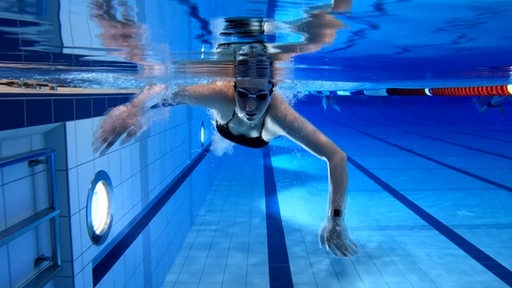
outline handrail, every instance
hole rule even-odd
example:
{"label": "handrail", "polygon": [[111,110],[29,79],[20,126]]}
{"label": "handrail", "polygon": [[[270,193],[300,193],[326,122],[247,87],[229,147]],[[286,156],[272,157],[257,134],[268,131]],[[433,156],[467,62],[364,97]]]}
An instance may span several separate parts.
{"label": "handrail", "polygon": [[0,159],[0,168],[2,168],[23,162],[39,158],[44,157],[50,154],[52,154],[55,152],[51,149],[41,149],[39,150],[31,151],[31,152],[8,156],[2,159]]}
{"label": "handrail", "polygon": [[[49,206],[0,231],[0,247],[12,241],[25,233],[34,229],[44,222],[51,221],[52,255],[50,263],[43,269],[33,274],[21,287],[27,287],[42,286],[50,280],[60,268],[61,264],[58,217],[60,213],[57,203],[57,197],[55,173],[55,151],[52,149],[42,149],[7,157],[0,160],[0,169],[20,163],[25,162],[31,167],[41,164],[47,164],[47,166]],[[45,161],[40,159],[46,157]]]}
{"label": "handrail", "polygon": [[22,220],[15,224],[8,227],[0,232],[0,246],[2,246],[22,235],[27,232],[33,229],[40,224],[45,222],[57,216],[60,211],[55,209],[51,209],[47,208],[36,213]]}

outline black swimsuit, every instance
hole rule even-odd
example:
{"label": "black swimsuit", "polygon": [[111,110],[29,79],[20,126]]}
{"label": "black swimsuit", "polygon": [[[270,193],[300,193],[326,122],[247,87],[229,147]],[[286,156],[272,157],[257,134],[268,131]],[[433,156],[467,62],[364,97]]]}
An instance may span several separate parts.
{"label": "black swimsuit", "polygon": [[244,135],[236,135],[232,133],[229,129],[229,124],[235,115],[236,111],[232,116],[227,122],[222,124],[216,121],[216,128],[220,135],[228,140],[233,142],[247,147],[256,148],[262,148],[268,145],[270,143],[263,139],[261,135],[264,125],[264,121],[260,131],[260,135],[256,137],[248,137]]}

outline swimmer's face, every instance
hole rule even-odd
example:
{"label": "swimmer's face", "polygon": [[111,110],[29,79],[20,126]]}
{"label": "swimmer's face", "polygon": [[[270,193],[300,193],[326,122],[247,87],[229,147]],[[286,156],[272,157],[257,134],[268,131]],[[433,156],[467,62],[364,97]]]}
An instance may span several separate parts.
{"label": "swimmer's face", "polygon": [[264,115],[271,101],[271,96],[273,88],[273,84],[267,79],[237,79],[235,83],[235,94],[236,108],[238,115],[249,122],[256,122]]}

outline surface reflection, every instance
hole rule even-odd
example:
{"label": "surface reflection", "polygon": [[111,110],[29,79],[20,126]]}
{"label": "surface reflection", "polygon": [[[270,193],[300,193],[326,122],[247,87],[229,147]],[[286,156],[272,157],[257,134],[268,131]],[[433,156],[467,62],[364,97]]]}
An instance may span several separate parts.
{"label": "surface reflection", "polygon": [[113,55],[118,55],[124,59],[138,63],[144,62],[144,38],[145,30],[142,25],[137,22],[134,13],[135,9],[125,1],[121,1],[101,0],[91,0],[90,7],[91,18],[98,23],[102,30],[98,35],[102,41],[103,47],[110,48]]}
{"label": "surface reflection", "polygon": [[[0,68],[4,78],[14,79],[25,78],[55,79],[65,83],[72,73],[89,74],[83,77],[73,75],[72,81],[93,77],[90,73],[129,74],[133,79],[153,81],[152,77],[183,79],[202,77],[224,78],[233,76],[233,43],[265,43],[276,64],[276,78],[303,81],[337,81],[372,84],[376,86],[430,86],[434,78],[436,86],[454,86],[462,79],[479,85],[509,83],[507,68],[511,66],[510,39],[504,26],[512,12],[506,1],[493,0],[489,3],[438,3],[435,15],[423,12],[421,3],[414,1],[356,1],[352,10],[352,1],[334,1],[333,11],[352,11],[333,14],[326,6],[314,6],[318,1],[306,0],[293,2],[242,0],[237,8],[220,0],[198,1],[184,0],[162,1],[90,0],[86,1],[58,0],[34,1],[4,0],[0,4]],[[115,82],[102,81],[112,77],[97,77],[95,85],[117,86]]]}
{"label": "surface reflection", "polygon": [[[289,62],[298,54],[312,53],[333,42],[337,31],[346,26],[336,17],[336,13],[348,12],[351,6],[351,1],[345,0],[341,1],[334,1],[334,6],[329,5],[307,8],[306,17],[287,22],[280,22],[270,19],[251,17],[230,17],[213,20],[218,31],[214,31],[214,35],[218,36],[212,44],[214,48],[211,52],[203,51],[199,60],[187,59],[183,61],[175,61],[173,68],[180,73],[201,75],[210,77],[231,78],[235,77],[233,68],[235,56],[242,46],[252,43],[264,44],[268,53],[275,65],[274,80],[280,80],[289,79],[291,71],[290,66],[285,62]],[[298,39],[294,41],[276,41],[284,33],[287,39]]]}

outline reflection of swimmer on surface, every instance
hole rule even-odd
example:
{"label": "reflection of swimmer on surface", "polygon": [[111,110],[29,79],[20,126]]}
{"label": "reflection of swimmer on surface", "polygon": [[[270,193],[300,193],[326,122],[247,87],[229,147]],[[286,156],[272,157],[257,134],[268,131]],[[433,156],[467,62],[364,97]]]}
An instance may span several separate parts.
{"label": "reflection of swimmer on surface", "polygon": [[490,108],[499,108],[500,112],[504,114],[503,105],[504,100],[505,102],[506,96],[494,96],[492,97],[483,97],[475,98],[474,101],[477,106],[478,111],[481,112],[485,111]]}
{"label": "reflection of swimmer on surface", "polygon": [[102,32],[98,35],[102,41],[103,46],[110,49],[109,53],[125,60],[137,63],[145,72],[150,73],[158,72],[163,69],[162,65],[147,60],[146,49],[143,43],[146,36],[146,28],[135,20],[135,11],[126,1],[120,1],[115,4],[113,0],[92,0],[90,3],[90,16],[103,28]]}
{"label": "reflection of swimmer on surface", "polygon": [[[106,115],[99,127],[94,144],[95,151],[105,153],[124,135],[122,142],[126,142],[139,133],[143,127],[143,117],[154,100],[161,100],[157,105],[164,106],[190,104],[205,107],[212,111],[216,128],[221,136],[235,143],[254,148],[263,148],[275,137],[286,136],[327,162],[329,181],[329,196],[327,221],[320,231],[320,240],[334,255],[348,257],[356,254],[356,246],[349,236],[344,219],[348,179],[347,172],[347,155],[325,135],[293,109],[286,100],[275,91],[276,84],[273,63],[274,55],[269,54],[265,43],[248,43],[237,47],[234,61],[234,80],[219,80],[204,84],[186,86],[171,92],[167,86],[162,84],[147,86],[129,103],[115,108]],[[285,50],[282,56],[292,57],[291,49]],[[297,45],[296,51],[307,52]],[[321,48],[316,42],[313,50]],[[317,39],[333,39],[321,37]]]}

